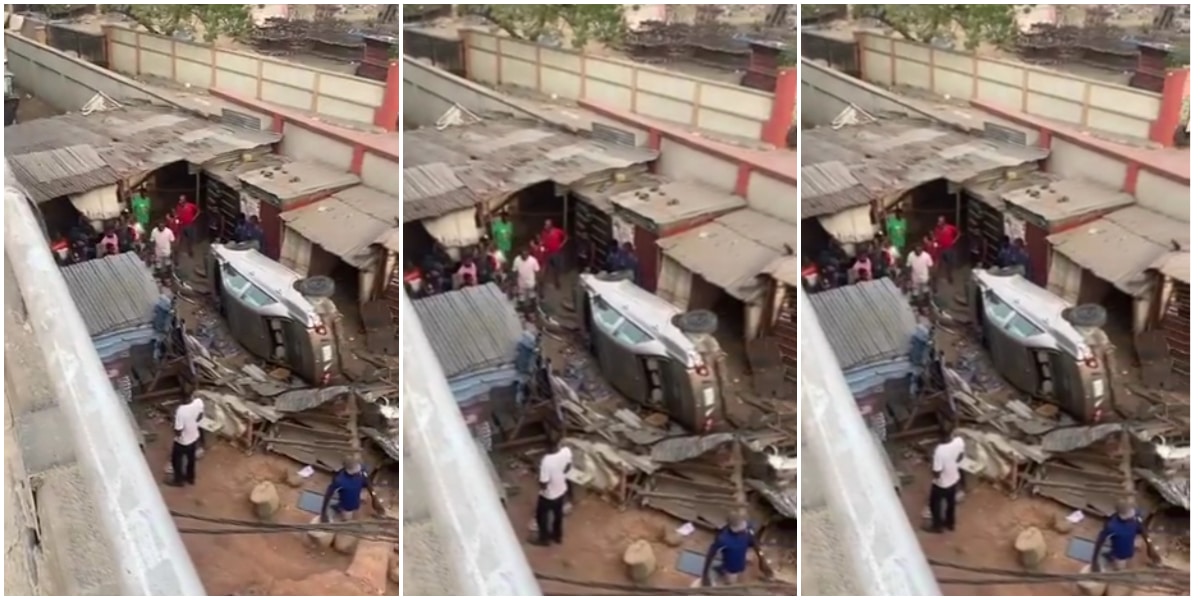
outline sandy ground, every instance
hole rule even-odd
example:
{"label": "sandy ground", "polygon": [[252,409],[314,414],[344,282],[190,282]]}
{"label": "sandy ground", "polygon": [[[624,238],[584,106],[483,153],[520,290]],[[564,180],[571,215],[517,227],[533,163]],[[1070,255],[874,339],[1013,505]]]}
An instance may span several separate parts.
{"label": "sandy ground", "polygon": [[[304,580],[307,586],[303,595],[369,595],[370,589],[342,573],[351,565],[352,557],[327,549],[318,549],[308,543],[304,533],[230,535],[183,534],[183,539],[209,595],[266,595],[276,593],[294,595],[295,581]],[[282,483],[288,471],[300,469],[299,465],[283,457],[267,454],[247,454],[214,437],[209,438],[208,451],[198,464],[196,485],[182,488],[159,485],[164,498],[171,511],[234,519],[254,520],[253,508],[248,499],[250,490],[261,481],[276,482],[281,501],[276,521],[280,523],[307,523],[313,515],[299,509],[297,503],[301,490]],[[171,436],[163,412],[143,420],[143,425],[157,434],[155,440],[147,444],[146,455],[153,472],[162,474],[169,459]],[[328,482],[328,475],[318,471],[302,488],[321,493]],[[207,527],[198,521],[176,518],[179,527]],[[398,595],[397,585],[389,583],[389,595]]]}

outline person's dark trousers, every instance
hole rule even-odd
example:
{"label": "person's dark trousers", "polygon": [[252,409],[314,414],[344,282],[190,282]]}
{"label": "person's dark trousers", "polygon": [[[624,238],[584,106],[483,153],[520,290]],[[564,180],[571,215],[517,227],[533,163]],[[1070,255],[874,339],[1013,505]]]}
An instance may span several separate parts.
{"label": "person's dark trousers", "polygon": [[542,544],[551,542],[562,543],[563,537],[563,513],[566,494],[554,499],[548,499],[539,495],[536,510],[536,516],[538,528],[538,539]]}
{"label": "person's dark trousers", "polygon": [[955,526],[956,498],[956,485],[945,488],[941,487],[936,484],[931,484],[930,499],[929,499],[932,522],[931,526],[934,531],[954,530]]}
{"label": "person's dark trousers", "polygon": [[171,459],[174,476],[174,481],[177,485],[188,484],[195,484],[196,478],[196,451],[198,446],[198,442],[194,442],[186,445],[174,441],[172,449]]}

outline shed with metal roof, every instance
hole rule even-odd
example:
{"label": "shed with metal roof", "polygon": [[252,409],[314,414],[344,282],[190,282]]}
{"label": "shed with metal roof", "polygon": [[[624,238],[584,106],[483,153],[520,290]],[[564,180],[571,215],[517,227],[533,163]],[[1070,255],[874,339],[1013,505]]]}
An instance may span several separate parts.
{"label": "shed with metal roof", "polygon": [[516,365],[519,341],[523,333],[522,322],[513,304],[498,286],[490,284],[471,286],[414,300],[413,305],[432,348],[447,377],[452,393],[461,406],[478,402],[495,389],[509,387],[517,380]]}
{"label": "shed with metal roof", "polygon": [[71,264],[61,269],[73,302],[78,309],[102,361],[106,363],[129,353],[133,348],[151,344],[155,338],[154,321],[156,304],[160,297],[160,290],[148,266],[135,253],[128,252]]}

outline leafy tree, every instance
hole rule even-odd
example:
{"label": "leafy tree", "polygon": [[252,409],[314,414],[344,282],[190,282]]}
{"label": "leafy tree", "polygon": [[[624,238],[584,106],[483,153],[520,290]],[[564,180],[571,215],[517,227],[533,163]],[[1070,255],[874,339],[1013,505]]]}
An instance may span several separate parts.
{"label": "leafy tree", "polygon": [[250,6],[243,4],[138,4],[134,5],[108,5],[104,7],[108,11],[125,15],[152,33],[169,36],[182,32],[191,31],[198,25],[202,28],[205,41],[211,42],[222,36],[238,37],[250,31],[253,25],[250,13]]}
{"label": "leafy tree", "polygon": [[616,4],[516,5],[486,5],[462,5],[465,10],[488,20],[512,36],[521,39],[535,41],[547,34],[556,33],[565,25],[571,30],[573,46],[579,48],[594,40],[609,43],[619,40],[625,32],[624,5]]}
{"label": "leafy tree", "polygon": [[973,50],[983,42],[1000,43],[1012,38],[1016,31],[1015,15],[1019,5],[999,4],[966,4],[962,5],[920,4],[870,4],[866,5],[855,5],[856,16],[874,18],[894,30],[906,39],[923,43],[929,43],[940,38],[956,39],[961,34],[966,49]]}

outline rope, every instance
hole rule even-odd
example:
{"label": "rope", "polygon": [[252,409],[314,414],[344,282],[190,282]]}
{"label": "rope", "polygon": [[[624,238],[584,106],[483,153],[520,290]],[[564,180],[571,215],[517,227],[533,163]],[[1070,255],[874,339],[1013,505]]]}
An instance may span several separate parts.
{"label": "rope", "polygon": [[624,594],[647,595],[712,595],[716,596],[733,595],[779,595],[794,596],[797,592],[797,584],[785,582],[767,582],[729,586],[689,588],[656,587],[583,580],[540,573],[534,573],[539,580],[568,584],[595,590],[620,592]]}

